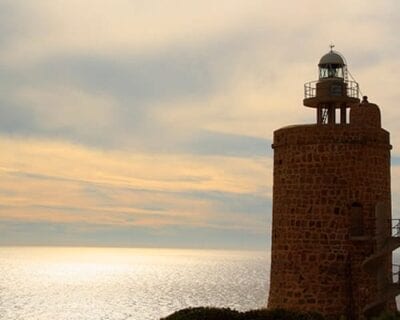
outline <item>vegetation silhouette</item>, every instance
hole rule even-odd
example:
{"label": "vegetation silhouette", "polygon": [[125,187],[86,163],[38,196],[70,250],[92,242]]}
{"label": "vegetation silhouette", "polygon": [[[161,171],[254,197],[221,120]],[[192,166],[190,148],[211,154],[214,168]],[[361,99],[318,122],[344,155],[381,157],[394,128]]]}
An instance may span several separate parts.
{"label": "vegetation silhouette", "polygon": [[398,311],[394,313],[387,312],[383,312],[379,317],[375,317],[371,319],[373,320],[399,320],[400,318],[400,312]]}
{"label": "vegetation silhouette", "polygon": [[324,320],[325,318],[321,315],[317,313],[302,313],[279,309],[271,310],[261,309],[244,312],[240,312],[227,308],[198,307],[199,308],[189,308],[178,311],[167,317],[160,320]]}
{"label": "vegetation silhouette", "polygon": [[[194,308],[189,308],[178,311],[165,318],[159,320],[325,320],[326,318],[320,314],[315,312],[303,313],[280,309],[269,310],[265,309],[253,310],[245,312],[240,312],[227,308],[198,307]],[[400,320],[400,312],[393,313],[383,312],[380,316],[372,318],[372,320]],[[339,320],[346,320],[346,317],[342,316]]]}

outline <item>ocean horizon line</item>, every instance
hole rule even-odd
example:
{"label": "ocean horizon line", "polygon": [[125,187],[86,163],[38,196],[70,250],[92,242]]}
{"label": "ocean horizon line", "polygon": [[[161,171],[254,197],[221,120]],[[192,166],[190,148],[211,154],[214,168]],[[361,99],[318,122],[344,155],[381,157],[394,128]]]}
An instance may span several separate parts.
{"label": "ocean horizon line", "polygon": [[206,252],[215,251],[237,252],[262,253],[270,253],[270,249],[254,248],[218,248],[212,247],[208,248],[200,247],[174,247],[138,246],[119,246],[91,245],[69,245],[59,244],[55,245],[39,244],[0,244],[0,248],[53,248],[78,249],[76,248],[85,249],[120,249],[145,250],[152,250],[175,251],[208,251]]}

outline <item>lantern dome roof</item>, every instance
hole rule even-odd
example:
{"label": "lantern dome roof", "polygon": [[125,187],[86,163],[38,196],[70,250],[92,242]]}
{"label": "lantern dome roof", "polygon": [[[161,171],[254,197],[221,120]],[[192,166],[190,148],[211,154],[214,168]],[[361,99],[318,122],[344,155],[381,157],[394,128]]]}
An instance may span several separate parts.
{"label": "lantern dome roof", "polygon": [[319,66],[330,65],[335,65],[344,66],[346,65],[344,57],[339,53],[335,51],[332,50],[323,56],[322,57],[319,62]]}

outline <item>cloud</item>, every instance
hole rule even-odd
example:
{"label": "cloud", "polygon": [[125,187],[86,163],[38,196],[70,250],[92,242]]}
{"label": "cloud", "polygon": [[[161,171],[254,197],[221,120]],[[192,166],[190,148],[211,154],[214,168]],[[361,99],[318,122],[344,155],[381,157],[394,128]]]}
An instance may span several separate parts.
{"label": "cloud", "polygon": [[112,4],[105,0],[66,1],[59,0],[55,1],[42,1],[38,3],[22,1],[5,1],[2,6],[4,10],[12,10],[29,16],[29,20],[19,21],[24,32],[13,34],[13,41],[9,46],[11,50],[3,54],[3,61],[7,60],[8,65],[14,61],[23,62],[30,62],[67,52],[110,53],[133,51],[150,52],[174,43],[208,41],[211,34],[221,34],[247,20],[251,20],[263,6],[265,2],[256,0],[249,6],[245,1],[220,1],[211,5],[203,2],[174,0],[170,1],[137,1],[119,0]]}
{"label": "cloud", "polygon": [[107,152],[75,145],[53,141],[6,139],[2,138],[0,142],[1,147],[8,150],[8,154],[2,154],[0,158],[0,201],[1,205],[0,218],[5,221],[11,219],[18,222],[68,224],[84,223],[88,225],[108,226],[113,229],[125,226],[158,229],[171,226],[239,230],[249,233],[264,231],[261,223],[266,222],[263,207],[268,210],[268,196],[270,189],[266,180],[255,184],[256,172],[268,170],[269,163],[263,159],[246,159],[215,156],[174,156],[163,154],[132,154],[124,152]]}
{"label": "cloud", "polygon": [[[187,48],[175,47],[152,54],[111,56],[93,55],[63,55],[51,58],[22,70],[5,67],[6,72],[0,81],[11,88],[4,98],[3,120],[10,124],[2,129],[7,132],[18,132],[41,136],[56,136],[73,141],[100,146],[102,141],[106,146],[115,145],[121,147],[132,146],[141,148],[154,144],[159,135],[174,142],[180,138],[173,134],[173,126],[156,115],[161,110],[170,114],[175,113],[175,106],[185,103],[190,110],[212,99],[218,90],[223,90],[232,83],[228,80],[232,73],[230,66],[237,58],[235,52],[239,42],[230,33],[227,39],[220,39],[224,44],[210,43],[203,47],[191,47]],[[215,111],[222,113],[224,105],[214,105]],[[103,130],[112,131],[112,135],[102,135]],[[190,119],[176,119],[183,123],[192,121]],[[14,85],[7,84],[11,80]],[[163,145],[156,145],[159,149]],[[192,130],[199,129],[193,126]]]}
{"label": "cloud", "polygon": [[[201,130],[271,139],[271,131],[283,125],[313,120],[314,114],[300,106],[303,92],[302,82],[315,78],[317,61],[322,52],[320,43],[330,43],[334,34],[349,52],[350,66],[364,88],[377,71],[384,56],[374,49],[368,50],[367,45],[378,43],[385,48],[392,39],[383,32],[396,23],[395,19],[383,22],[381,18],[385,14],[393,18],[392,10],[396,3],[374,4],[366,13],[349,4],[328,14],[335,17],[335,24],[321,24],[328,15],[323,5],[316,1],[308,1],[300,8],[287,2],[255,1],[251,5],[243,1],[221,1],[211,7],[206,3],[176,1],[174,7],[161,1],[133,2],[120,0],[110,8],[109,2],[75,1],[66,4],[62,1],[44,1],[34,5],[18,2],[6,2],[6,6],[20,15],[30,13],[31,19],[24,21],[29,36],[20,38],[15,34],[14,41],[23,47],[26,55],[39,50],[42,54],[33,59],[25,58],[16,64],[2,58],[6,72],[1,83],[12,88],[6,96],[9,106],[17,106],[18,114],[3,112],[8,132],[27,131],[31,134],[54,136],[76,142],[98,146],[174,151],[174,145],[191,143],[182,137],[186,134],[195,137]],[[350,25],[355,33],[369,35],[369,44],[347,36]],[[4,49],[14,60],[19,56],[9,43]],[[371,70],[365,79],[357,74],[362,66],[361,73]],[[63,120],[54,122],[54,113]],[[395,76],[387,81],[396,84]],[[157,24],[150,23],[157,16]],[[97,126],[97,117],[103,118]],[[35,39],[35,44],[26,40]],[[113,134],[101,135],[105,131]]]}
{"label": "cloud", "polygon": [[[285,125],[316,122],[314,112],[302,106],[303,83],[316,78],[318,60],[332,40],[347,58],[350,70],[360,83],[363,92],[381,107],[384,127],[390,131],[393,145],[393,199],[398,193],[397,164],[400,142],[398,102],[398,52],[399,5],[397,1],[370,1],[367,6],[360,0],[351,2],[340,0],[327,11],[325,3],[315,0],[302,1],[301,5],[288,1],[253,0],[192,1],[170,0],[107,1],[103,0],[45,0],[41,1],[5,0],[0,3],[0,127],[0,217],[13,231],[0,239],[11,237],[45,242],[44,232],[57,243],[73,242],[74,235],[84,243],[102,242],[103,235],[113,243],[150,243],[155,232],[154,245],[162,243],[162,234],[176,244],[179,236],[188,236],[188,244],[202,243],[201,232],[215,241],[224,244],[246,236],[252,239],[248,244],[264,240],[260,234],[267,235],[266,225],[270,223],[272,171],[272,153],[270,146],[274,130]],[[78,225],[84,225],[89,235],[78,234]],[[51,229],[64,233],[64,240]]]}
{"label": "cloud", "polygon": [[31,245],[43,245],[47,246],[51,245],[74,246],[89,246],[102,247],[106,246],[147,247],[169,248],[173,247],[186,248],[201,248],[208,249],[212,248],[249,249],[253,250],[258,249],[265,251],[269,244],[269,238],[264,234],[251,234],[235,230],[192,227],[167,227],[161,230],[150,229],[143,227],[121,226],[112,228],[101,226],[86,225],[85,223],[72,224],[34,222],[6,221],[2,220],[0,226],[2,245],[25,245],[28,243]]}

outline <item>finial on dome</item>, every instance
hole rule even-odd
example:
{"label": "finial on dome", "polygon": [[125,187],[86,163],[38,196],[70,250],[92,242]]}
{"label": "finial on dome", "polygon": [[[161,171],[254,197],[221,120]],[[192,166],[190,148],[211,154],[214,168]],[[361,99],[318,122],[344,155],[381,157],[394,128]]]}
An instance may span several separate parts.
{"label": "finial on dome", "polygon": [[336,46],[332,43],[328,46],[330,47],[330,51],[333,52],[333,48]]}
{"label": "finial on dome", "polygon": [[363,96],[362,101],[362,103],[368,103],[368,97],[367,96]]}

